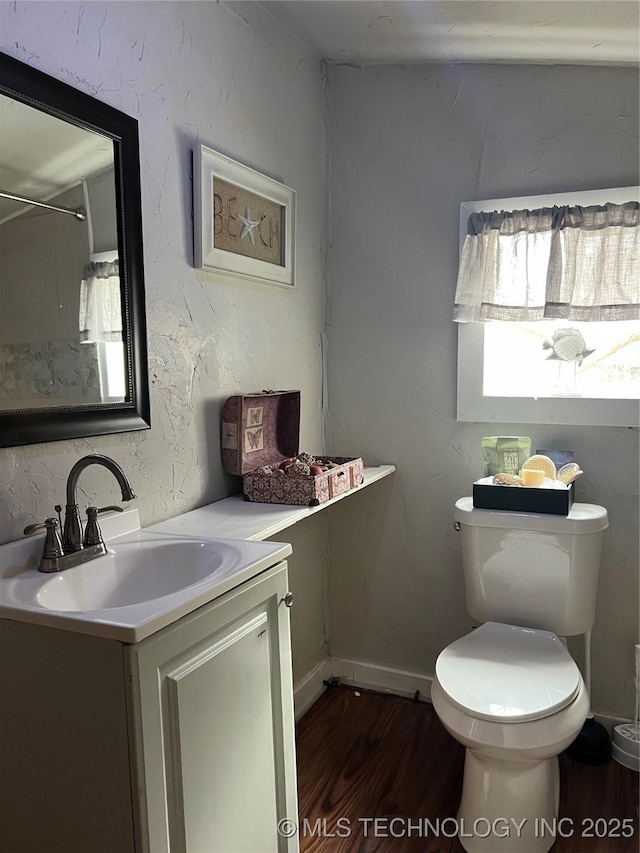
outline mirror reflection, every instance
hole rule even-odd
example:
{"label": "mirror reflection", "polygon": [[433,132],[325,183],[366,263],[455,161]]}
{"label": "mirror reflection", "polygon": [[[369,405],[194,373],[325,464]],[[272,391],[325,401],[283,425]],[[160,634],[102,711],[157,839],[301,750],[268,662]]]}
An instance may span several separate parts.
{"label": "mirror reflection", "polygon": [[113,140],[4,95],[0,95],[0,411],[43,409],[124,402],[128,393],[119,264]]}

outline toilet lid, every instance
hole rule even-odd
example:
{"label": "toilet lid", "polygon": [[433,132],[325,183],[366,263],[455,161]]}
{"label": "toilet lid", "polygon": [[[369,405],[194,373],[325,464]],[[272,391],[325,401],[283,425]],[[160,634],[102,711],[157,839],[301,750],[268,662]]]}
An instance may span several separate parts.
{"label": "toilet lid", "polygon": [[436,674],[439,684],[457,706],[479,718],[499,722],[522,722],[547,716],[563,708],[573,700],[579,691],[581,678],[578,668],[557,636],[550,632],[492,622],[488,622],[450,645],[440,654],[436,662]]}

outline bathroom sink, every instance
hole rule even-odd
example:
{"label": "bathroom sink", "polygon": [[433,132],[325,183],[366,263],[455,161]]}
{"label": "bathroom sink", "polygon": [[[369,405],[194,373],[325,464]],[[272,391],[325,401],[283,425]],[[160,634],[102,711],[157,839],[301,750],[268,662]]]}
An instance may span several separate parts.
{"label": "bathroom sink", "polygon": [[108,554],[60,572],[46,574],[37,570],[43,546],[43,537],[30,537],[0,546],[0,617],[130,642],[138,642],[286,558],[292,551],[290,544],[194,537],[141,530],[137,510],[128,510],[118,516],[100,519]]}
{"label": "bathroom sink", "polygon": [[112,609],[151,601],[190,587],[204,580],[216,572],[224,571],[225,565],[235,560],[235,549],[229,543],[181,540],[157,543],[147,541],[117,544],[105,556],[86,564],[57,573],[41,587],[36,596],[38,603],[45,608],[64,611],[79,611]]}

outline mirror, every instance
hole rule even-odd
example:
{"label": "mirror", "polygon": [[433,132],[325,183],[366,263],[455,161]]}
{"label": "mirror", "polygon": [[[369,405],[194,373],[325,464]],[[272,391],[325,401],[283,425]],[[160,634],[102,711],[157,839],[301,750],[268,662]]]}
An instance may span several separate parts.
{"label": "mirror", "polygon": [[137,120],[6,55],[0,54],[0,447],[143,429],[150,427],[145,322],[138,135]]}

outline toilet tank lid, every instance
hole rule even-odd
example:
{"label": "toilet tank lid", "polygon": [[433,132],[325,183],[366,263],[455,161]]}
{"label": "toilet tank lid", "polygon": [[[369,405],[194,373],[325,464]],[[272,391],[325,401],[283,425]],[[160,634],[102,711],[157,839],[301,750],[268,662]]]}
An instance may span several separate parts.
{"label": "toilet tank lid", "polygon": [[608,528],[608,512],[603,506],[585,503],[574,503],[568,516],[473,508],[473,498],[469,496],[458,499],[455,504],[454,519],[459,522],[470,526],[532,530],[554,533],[579,534],[596,532]]}

